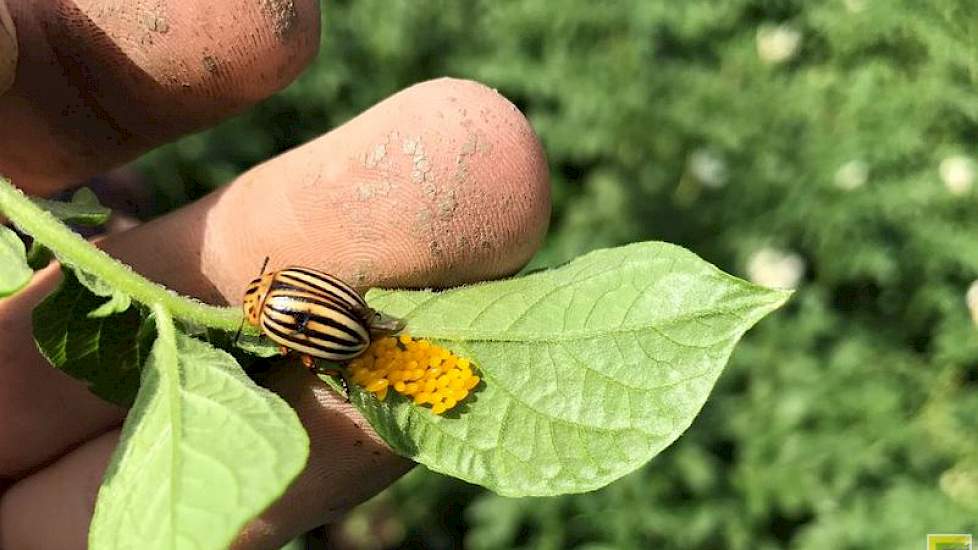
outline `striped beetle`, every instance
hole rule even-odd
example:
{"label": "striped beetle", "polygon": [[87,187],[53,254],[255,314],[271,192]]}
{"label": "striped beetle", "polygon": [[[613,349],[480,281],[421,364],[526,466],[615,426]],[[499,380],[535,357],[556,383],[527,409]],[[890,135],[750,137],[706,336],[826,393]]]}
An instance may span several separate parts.
{"label": "striped beetle", "polygon": [[278,344],[283,355],[292,350],[299,352],[303,365],[312,370],[315,357],[338,362],[348,361],[363,353],[369,345],[373,336],[396,333],[405,325],[400,319],[388,316],[369,307],[357,291],[336,277],[314,269],[296,266],[264,274],[267,257],[261,275],[249,283],[243,298],[244,320],[260,329],[262,333]]}

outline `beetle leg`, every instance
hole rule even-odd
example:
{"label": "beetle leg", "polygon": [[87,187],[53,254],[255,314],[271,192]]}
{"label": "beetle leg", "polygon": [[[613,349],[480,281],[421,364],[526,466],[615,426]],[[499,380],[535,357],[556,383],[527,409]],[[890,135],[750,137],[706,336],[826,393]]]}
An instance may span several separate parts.
{"label": "beetle leg", "polygon": [[348,404],[350,401],[350,395],[349,382],[347,377],[347,373],[345,369],[330,369],[328,368],[321,371],[325,374],[335,378],[339,378],[339,382],[343,389],[345,394],[345,400]]}
{"label": "beetle leg", "polygon": [[350,401],[350,385],[347,376],[347,372],[348,371],[344,370],[340,372],[340,377],[343,388],[346,395],[346,402],[349,403]]}
{"label": "beetle leg", "polygon": [[300,355],[300,360],[303,366],[311,370],[315,370],[315,365],[313,357],[307,354]]}
{"label": "beetle leg", "polygon": [[284,346],[278,346],[278,350],[281,355],[287,355],[289,352],[289,348],[288,348]]}

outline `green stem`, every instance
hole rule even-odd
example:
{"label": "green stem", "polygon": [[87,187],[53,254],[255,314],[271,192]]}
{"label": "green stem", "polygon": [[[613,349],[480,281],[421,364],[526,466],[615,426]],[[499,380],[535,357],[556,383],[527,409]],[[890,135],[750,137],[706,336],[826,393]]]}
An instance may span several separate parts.
{"label": "green stem", "polygon": [[117,290],[146,305],[158,304],[166,308],[173,317],[196,324],[229,331],[236,331],[242,322],[242,314],[239,309],[207,305],[191,298],[178,295],[164,287],[145,278],[78,235],[45,210],[39,207],[7,180],[0,176],[0,211],[20,229],[51,250],[61,262],[84,271],[101,279]]}

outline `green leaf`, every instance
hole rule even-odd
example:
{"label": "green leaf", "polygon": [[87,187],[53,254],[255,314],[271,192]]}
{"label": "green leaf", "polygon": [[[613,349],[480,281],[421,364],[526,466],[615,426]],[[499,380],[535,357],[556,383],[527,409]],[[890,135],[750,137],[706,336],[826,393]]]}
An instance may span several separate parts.
{"label": "green leaf", "polygon": [[255,335],[242,333],[232,333],[216,329],[206,329],[200,331],[186,324],[177,325],[184,332],[207,342],[214,347],[228,351],[249,375],[255,376],[256,374],[269,368],[271,364],[265,359],[282,357],[279,347],[268,339]]}
{"label": "green leaf", "polygon": [[663,243],[642,243],[590,253],[558,268],[523,277],[436,293],[428,291],[373,291],[367,295],[372,307],[408,319],[408,334],[432,339],[474,362],[486,383],[455,411],[442,418],[395,395],[382,403],[362,391],[354,391],[354,399],[376,430],[397,451],[437,471],[477,483],[505,496],[552,495],[597,489],[638,468],[674,441],[689,426],[704,403],[740,336],[761,318],[784,303],[791,293],[759,287],[724,273],[684,249]]}
{"label": "green leaf", "polygon": [[159,334],[143,373],[141,390],[123,428],[121,440],[103,479],[89,534],[89,547],[105,549],[227,548],[241,529],[281,495],[303,468],[308,454],[308,438],[294,411],[277,396],[253,383],[228,354],[176,331],[169,313],[161,305],[153,308]]}
{"label": "green leaf", "polygon": [[281,356],[281,352],[278,345],[266,338],[257,335],[245,334],[243,333],[238,336],[237,340],[228,344],[236,347],[252,355],[262,358],[268,358]]}
{"label": "green leaf", "polygon": [[131,300],[128,295],[124,294],[102,280],[80,269],[76,269],[75,273],[79,282],[83,285],[90,291],[97,296],[108,298],[100,307],[88,313],[88,316],[96,318],[123,312],[131,306]]}
{"label": "green leaf", "polygon": [[32,242],[27,254],[27,264],[35,271],[45,268],[51,262],[54,257],[52,252],[46,247],[36,241]]}
{"label": "green leaf", "polygon": [[32,199],[35,204],[48,211],[63,222],[92,226],[103,225],[111,215],[111,210],[101,205],[96,196],[89,188],[84,187],[79,189],[74,193],[70,202],[66,202],[37,198]]}
{"label": "green leaf", "polygon": [[112,301],[93,293],[77,279],[75,269],[62,268],[63,282],[34,309],[32,316],[34,338],[40,351],[50,363],[74,377],[86,381],[92,392],[106,400],[122,405],[131,404],[138,390],[141,366],[145,361],[154,338],[153,324],[145,322],[139,311],[133,308],[100,315]]}
{"label": "green leaf", "polygon": [[0,226],[0,298],[14,294],[26,285],[31,279],[33,272],[27,264],[25,244],[14,231],[4,226]]}
{"label": "green leaf", "polygon": [[307,548],[304,536],[300,536],[292,540],[285,545],[279,550],[303,550]]}

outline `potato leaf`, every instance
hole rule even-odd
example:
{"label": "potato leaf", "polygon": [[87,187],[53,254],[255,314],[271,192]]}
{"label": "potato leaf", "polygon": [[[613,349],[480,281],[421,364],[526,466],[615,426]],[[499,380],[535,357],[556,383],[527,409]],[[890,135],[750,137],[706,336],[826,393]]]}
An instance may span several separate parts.
{"label": "potato leaf", "polygon": [[26,258],[26,251],[24,243],[14,231],[0,224],[0,298],[14,294],[28,283],[34,273],[28,265]]}
{"label": "potato leaf", "polygon": [[472,360],[486,383],[456,411],[440,417],[395,395],[382,403],[361,391],[354,391],[354,401],[382,437],[398,452],[435,470],[479,484],[505,496],[552,495],[596,489],[638,468],[674,441],[689,426],[704,403],[740,336],[761,318],[781,305],[791,293],[759,287],[724,273],[681,247],[652,242],[593,252],[555,269],[508,280],[444,291],[373,291],[367,295],[372,307],[406,318],[410,335],[429,338]]}
{"label": "potato leaf", "polygon": [[[65,202],[39,198],[31,198],[32,202],[52,214],[58,219],[64,222],[87,226],[98,226],[107,222],[111,214],[111,210],[101,205],[93,191],[86,187],[79,189],[74,193],[70,202]],[[45,246],[34,240],[27,254],[28,263],[34,271],[46,267],[54,257],[53,253]],[[107,311],[119,308],[115,305],[107,307]]]}
{"label": "potato leaf", "polygon": [[124,426],[121,439],[103,480],[89,534],[90,548],[117,549],[227,548],[247,522],[255,517],[281,495],[306,464],[309,441],[294,411],[274,394],[254,384],[228,354],[177,331],[165,308],[153,307],[158,335],[144,371],[138,396]]}
{"label": "potato leaf", "polygon": [[53,253],[46,247],[34,240],[28,250],[27,255],[27,263],[35,272],[46,267],[54,258]]}
{"label": "potato leaf", "polygon": [[34,338],[40,351],[53,365],[74,377],[86,381],[93,393],[116,404],[127,405],[132,403],[139,385],[140,369],[146,358],[153,341],[154,331],[152,323],[146,323],[137,308],[126,308],[119,311],[106,307],[113,303],[113,299],[97,295],[79,281],[74,270],[70,268],[62,268],[63,279],[61,285],[34,309],[32,317]]}
{"label": "potato leaf", "polygon": [[[281,354],[279,346],[267,338],[261,336],[256,334],[250,334],[242,332],[232,343],[232,338],[228,338],[225,345],[229,347],[233,346],[251,355],[261,358],[268,358],[280,356]],[[227,335],[228,333],[222,333]]]}
{"label": "potato leaf", "polygon": [[35,204],[48,211],[62,221],[79,225],[96,226],[104,224],[111,215],[111,210],[101,205],[96,196],[89,188],[84,187],[79,189],[74,193],[70,202],[59,201],[37,198],[31,199]]}
{"label": "potato leaf", "polygon": [[79,282],[95,295],[104,298],[109,298],[101,306],[89,312],[87,316],[95,318],[104,317],[117,313],[125,312],[131,305],[131,300],[129,296],[119,291],[109,284],[94,276],[89,274],[84,271],[75,269],[75,274]]}

